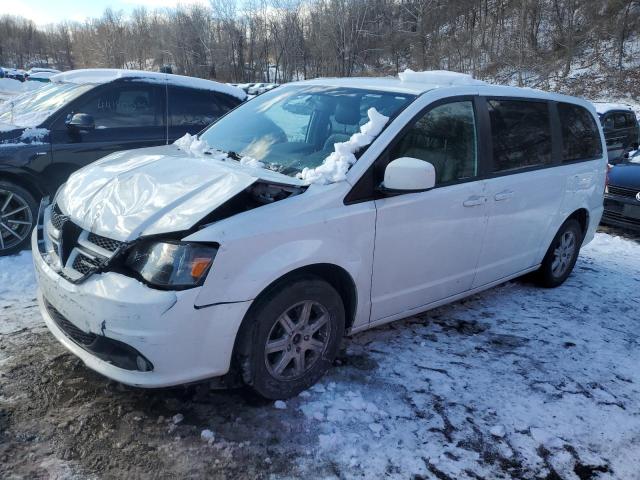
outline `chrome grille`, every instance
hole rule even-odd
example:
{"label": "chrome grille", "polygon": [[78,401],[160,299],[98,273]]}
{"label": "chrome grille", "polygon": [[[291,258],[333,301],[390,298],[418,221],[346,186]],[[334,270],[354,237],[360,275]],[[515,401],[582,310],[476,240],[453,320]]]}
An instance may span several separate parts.
{"label": "chrome grille", "polygon": [[44,215],[43,223],[46,258],[47,263],[63,277],[73,282],[80,282],[109,263],[113,258],[126,243],[108,238],[82,229],[74,224],[62,213],[57,204],[54,204]]}
{"label": "chrome grille", "polygon": [[88,241],[91,243],[111,252],[115,252],[122,246],[124,242],[119,241],[111,239],[98,235],[94,233],[89,233],[88,237]]}
{"label": "chrome grille", "polygon": [[640,190],[639,189],[635,189],[610,185],[608,187],[608,193],[611,195],[621,196],[625,197],[636,198],[636,196]]}
{"label": "chrome grille", "polygon": [[64,224],[68,218],[61,213],[57,204],[54,204],[51,214],[51,223],[57,230],[61,230]]}

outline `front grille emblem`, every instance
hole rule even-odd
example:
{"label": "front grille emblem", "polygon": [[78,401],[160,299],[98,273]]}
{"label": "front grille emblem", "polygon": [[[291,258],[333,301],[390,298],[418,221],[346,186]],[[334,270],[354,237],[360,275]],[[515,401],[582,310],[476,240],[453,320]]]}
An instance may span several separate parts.
{"label": "front grille emblem", "polygon": [[640,192],[638,192],[635,197],[637,201],[639,201],[640,203]]}

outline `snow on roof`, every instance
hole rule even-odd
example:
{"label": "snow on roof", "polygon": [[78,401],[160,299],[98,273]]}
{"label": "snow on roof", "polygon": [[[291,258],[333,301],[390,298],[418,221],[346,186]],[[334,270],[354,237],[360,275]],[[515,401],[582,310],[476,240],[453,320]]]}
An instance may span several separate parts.
{"label": "snow on roof", "polygon": [[148,82],[167,83],[174,85],[206,90],[221,92],[238,98],[242,100],[246,99],[246,93],[240,89],[226,84],[204,79],[179,75],[137,70],[117,69],[81,69],[64,72],[54,75],[51,79],[52,82],[60,82],[82,84],[99,84],[111,82],[123,78],[130,78],[141,79]]}
{"label": "snow on roof", "polygon": [[421,83],[438,86],[471,85],[486,85],[486,82],[474,79],[471,75],[455,72],[443,70],[423,71],[415,72],[410,69],[407,69],[398,75],[401,82]]}
{"label": "snow on roof", "polygon": [[454,86],[489,85],[485,82],[474,79],[471,75],[441,70],[415,72],[407,69],[396,77],[360,77],[338,78],[321,78],[294,83],[306,84],[323,85],[380,90],[402,93],[408,93],[417,95],[437,88]]}
{"label": "snow on roof", "polygon": [[610,111],[619,110],[634,112],[631,106],[623,104],[602,102],[592,102],[596,109],[596,112],[601,115],[606,113]]}

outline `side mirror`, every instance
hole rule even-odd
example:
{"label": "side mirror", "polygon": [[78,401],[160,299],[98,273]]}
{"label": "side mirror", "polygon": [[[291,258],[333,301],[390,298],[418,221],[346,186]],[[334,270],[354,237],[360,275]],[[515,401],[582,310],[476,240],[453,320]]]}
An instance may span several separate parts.
{"label": "side mirror", "polygon": [[426,161],[408,157],[402,157],[391,162],[387,165],[384,175],[384,181],[381,187],[382,191],[388,193],[403,193],[418,192],[428,190],[435,186],[436,171],[433,165]]}
{"label": "side mirror", "polygon": [[78,130],[93,130],[95,127],[94,119],[91,115],[82,113],[75,113],[66,123],[67,127],[74,128]]}

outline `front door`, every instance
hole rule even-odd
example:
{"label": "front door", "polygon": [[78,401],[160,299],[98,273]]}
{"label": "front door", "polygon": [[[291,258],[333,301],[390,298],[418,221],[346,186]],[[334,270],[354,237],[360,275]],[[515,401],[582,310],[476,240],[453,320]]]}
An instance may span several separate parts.
{"label": "front door", "polygon": [[486,227],[486,183],[477,179],[479,169],[477,131],[473,97],[466,97],[436,104],[417,116],[410,128],[390,147],[387,160],[403,157],[411,157],[430,162],[436,168],[436,187],[426,192],[404,194],[375,200],[377,214],[371,301],[373,322],[417,308],[469,290],[473,281]]}
{"label": "front door", "polygon": [[[58,171],[68,174],[112,152],[166,144],[165,93],[165,86],[136,82],[128,82],[102,86],[89,92],[78,99],[52,124],[52,157]],[[76,113],[84,113],[90,115],[95,123],[93,128],[82,130],[67,126],[67,121]]]}

